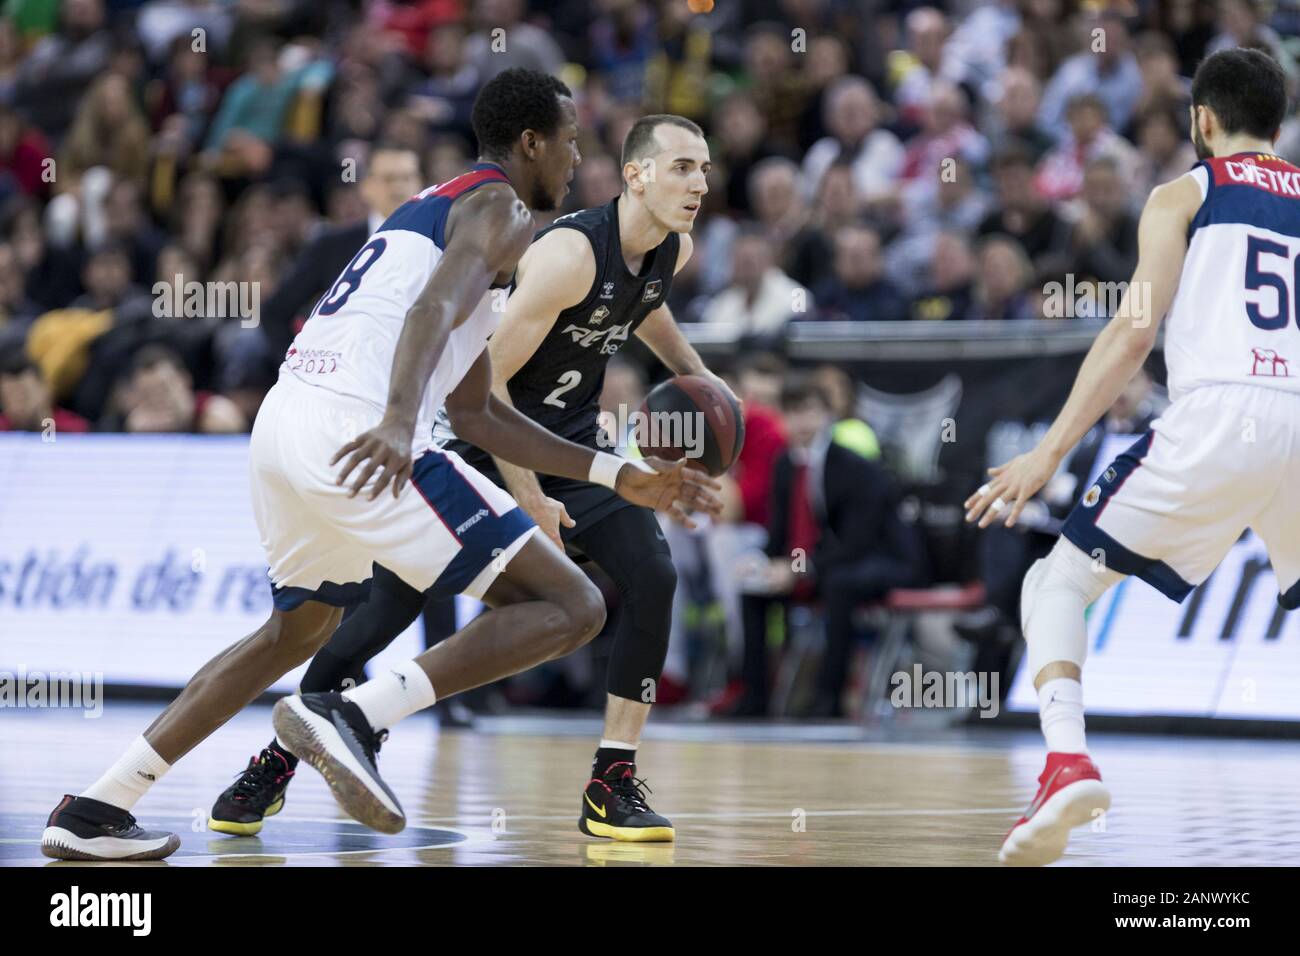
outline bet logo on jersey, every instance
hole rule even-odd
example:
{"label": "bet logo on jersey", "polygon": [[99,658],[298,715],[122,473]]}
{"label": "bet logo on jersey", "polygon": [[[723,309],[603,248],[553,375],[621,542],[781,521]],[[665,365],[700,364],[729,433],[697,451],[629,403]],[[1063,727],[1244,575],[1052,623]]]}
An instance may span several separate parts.
{"label": "bet logo on jersey", "polygon": [[642,302],[649,302],[659,297],[662,287],[662,279],[655,279],[650,281],[645,285]]}
{"label": "bet logo on jersey", "polygon": [[[591,329],[571,323],[561,330],[561,334],[569,334],[573,342],[585,348],[591,348],[599,344],[601,355],[614,355],[628,338],[632,323],[602,328]],[[596,318],[593,312],[592,322]]]}

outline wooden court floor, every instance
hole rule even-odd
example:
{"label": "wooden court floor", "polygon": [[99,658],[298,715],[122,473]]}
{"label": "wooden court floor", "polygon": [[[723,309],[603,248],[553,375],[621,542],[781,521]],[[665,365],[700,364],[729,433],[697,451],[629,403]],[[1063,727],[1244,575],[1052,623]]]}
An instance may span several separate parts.
{"label": "wooden court floor", "polygon": [[[214,798],[269,737],[269,708],[250,708],[180,762],[134,811],[144,826],[176,829],[184,840],[180,851],[160,866],[560,865],[565,866],[726,865],[995,866],[998,843],[1033,794],[1042,759],[1040,737],[1030,731],[865,731],[855,726],[652,722],[639,764],[654,792],[650,804],[673,820],[679,837],[673,845],[617,844],[585,837],[575,829],[578,807],[599,725],[597,720],[516,717],[484,720],[473,730],[439,731],[433,718],[412,717],[383,746],[381,768],[406,807],[409,827],[396,837],[371,833],[342,816],[316,772],[304,766],[289,792],[286,808],[256,837],[233,838],[212,833],[203,826]],[[1300,742],[1093,734],[1089,744],[1114,797],[1113,809],[1094,831],[1077,831],[1061,865],[1292,865],[1300,851]],[[79,712],[7,710],[0,715],[0,866],[57,865],[39,855],[38,842],[45,816],[62,793],[86,787],[158,711],[158,704],[109,702],[100,719],[84,719]]]}

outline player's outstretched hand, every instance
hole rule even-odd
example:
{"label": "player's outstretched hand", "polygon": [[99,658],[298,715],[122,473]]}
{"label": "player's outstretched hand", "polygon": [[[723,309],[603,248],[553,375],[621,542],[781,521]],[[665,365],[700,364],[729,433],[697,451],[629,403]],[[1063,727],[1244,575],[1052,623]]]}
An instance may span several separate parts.
{"label": "player's outstretched hand", "polygon": [[538,499],[523,506],[525,511],[539,527],[557,546],[563,552],[565,547],[560,530],[561,525],[568,528],[575,528],[575,522],[569,515],[564,503],[544,495]]}
{"label": "player's outstretched hand", "polygon": [[411,452],[411,428],[400,424],[381,422],[378,426],[362,434],[342,447],[331,460],[331,467],[350,454],[335,484],[342,487],[356,467],[365,463],[352,486],[349,497],[355,497],[374,475],[376,480],[367,500],[375,500],[391,480],[394,498],[398,495],[411,475],[413,467]]}
{"label": "player's outstretched hand", "polygon": [[715,516],[721,513],[722,501],[713,493],[721,489],[721,484],[699,469],[689,467],[685,458],[673,463],[654,456],[640,460],[649,470],[637,466],[623,467],[618,474],[615,490],[627,500],[667,513],[671,519],[687,528],[697,527],[690,517],[691,512],[704,512]]}
{"label": "player's outstretched hand", "polygon": [[989,469],[990,480],[965,501],[964,506],[967,510],[966,519],[967,523],[978,521],[980,528],[985,528],[1005,513],[1005,527],[1014,526],[1025,506],[1051,478],[1055,473],[1060,462],[1038,448],[1031,452],[1021,455],[1004,464]]}

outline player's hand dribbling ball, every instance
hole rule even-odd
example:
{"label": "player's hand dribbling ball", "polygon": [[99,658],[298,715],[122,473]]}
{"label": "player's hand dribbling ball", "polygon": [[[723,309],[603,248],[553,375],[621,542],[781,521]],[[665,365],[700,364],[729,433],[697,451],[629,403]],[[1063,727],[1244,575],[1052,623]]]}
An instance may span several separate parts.
{"label": "player's hand dribbling ball", "polygon": [[713,0],[688,0],[689,9],[694,13],[701,14],[710,12],[713,8],[714,4]]}
{"label": "player's hand dribbling ball", "polygon": [[744,420],[742,410],[732,395],[712,379],[696,375],[682,375],[664,382],[651,391],[643,404],[636,436],[637,445],[643,454],[673,461],[686,457],[689,464],[717,477],[725,473],[738,457],[744,442]]}

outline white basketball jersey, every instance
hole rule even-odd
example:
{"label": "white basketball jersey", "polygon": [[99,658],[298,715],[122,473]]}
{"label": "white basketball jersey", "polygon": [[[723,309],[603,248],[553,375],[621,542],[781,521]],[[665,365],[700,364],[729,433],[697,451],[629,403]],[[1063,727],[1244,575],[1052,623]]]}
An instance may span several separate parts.
{"label": "white basketball jersey", "polygon": [[1179,284],[1167,321],[1165,347],[1170,396],[1175,399],[1198,387],[1218,383],[1243,383],[1300,393],[1300,169],[1271,154],[1245,153],[1201,162],[1190,172],[1202,190],[1203,201],[1189,229],[1189,244]]}
{"label": "white basketball jersey", "polygon": [[[430,187],[399,207],[373,234],[318,303],[290,347],[280,370],[315,386],[366,401],[381,410],[386,408],[396,346],[406,315],[444,253],[446,217],[455,198],[487,182],[509,182],[496,164],[481,163],[447,183]],[[419,409],[412,450],[416,455],[429,447],[435,414],[483,351],[503,313],[492,308],[495,288],[486,292],[469,317],[452,331],[426,389]]]}

